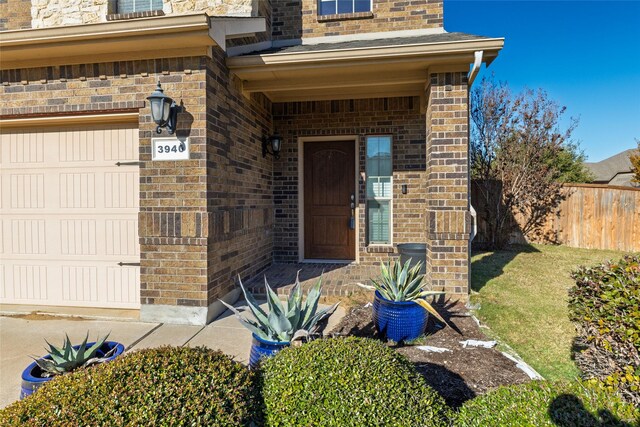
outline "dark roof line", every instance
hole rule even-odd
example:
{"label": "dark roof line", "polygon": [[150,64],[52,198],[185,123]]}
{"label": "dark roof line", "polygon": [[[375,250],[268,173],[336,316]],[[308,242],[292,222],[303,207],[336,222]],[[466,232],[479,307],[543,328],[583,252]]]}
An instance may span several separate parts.
{"label": "dark roof line", "polygon": [[592,172],[595,177],[594,181],[605,181],[607,182],[614,178],[617,174],[629,172],[633,169],[629,158],[630,154],[636,150],[632,149],[628,149],[614,155],[599,162],[584,162],[585,166]]}
{"label": "dark roof line", "polygon": [[315,52],[329,50],[339,50],[374,47],[397,46],[416,44],[438,43],[464,41],[493,39],[488,37],[469,34],[458,32],[451,33],[441,33],[415,36],[405,37],[397,37],[373,39],[369,40],[355,40],[336,42],[309,44],[301,44],[290,46],[276,47],[272,47],[268,49],[247,53],[241,56],[253,55],[274,54],[292,53]]}

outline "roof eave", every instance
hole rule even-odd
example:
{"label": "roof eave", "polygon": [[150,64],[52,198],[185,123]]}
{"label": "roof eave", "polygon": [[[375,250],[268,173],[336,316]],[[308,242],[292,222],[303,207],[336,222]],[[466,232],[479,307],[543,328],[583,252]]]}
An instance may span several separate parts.
{"label": "roof eave", "polygon": [[287,102],[329,99],[349,99],[379,97],[424,96],[430,73],[439,72],[468,72],[476,51],[483,51],[484,62],[490,62],[497,56],[504,43],[504,39],[474,39],[465,41],[378,46],[362,48],[330,49],[300,52],[266,53],[227,58],[227,63],[232,72],[242,81],[242,89],[246,96],[252,93],[263,93],[274,102]]}
{"label": "roof eave", "polygon": [[271,66],[291,64],[319,63],[337,61],[354,61],[376,59],[384,60],[436,55],[453,55],[461,53],[472,53],[479,50],[484,50],[486,61],[492,61],[504,45],[504,38],[478,38],[480,39],[427,43],[422,43],[337,49],[317,50],[313,51],[253,54],[228,58],[227,63],[231,69],[238,69],[255,66]]}
{"label": "roof eave", "polygon": [[206,54],[208,47],[217,45],[224,49],[226,39],[242,36],[266,30],[265,18],[217,18],[201,13],[187,15],[154,17],[92,24],[8,31],[0,33],[0,49],[2,53],[1,69],[8,69],[122,60],[145,59],[178,56]]}

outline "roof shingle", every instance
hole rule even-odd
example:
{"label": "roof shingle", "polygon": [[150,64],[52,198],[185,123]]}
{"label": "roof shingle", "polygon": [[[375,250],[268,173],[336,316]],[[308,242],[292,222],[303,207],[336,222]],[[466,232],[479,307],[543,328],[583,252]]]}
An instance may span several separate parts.
{"label": "roof shingle", "polygon": [[383,38],[368,40],[356,40],[328,43],[306,44],[300,44],[292,46],[274,47],[260,51],[256,51],[245,54],[246,55],[282,54],[291,53],[317,52],[331,50],[341,50],[363,48],[400,46],[416,44],[428,44],[491,39],[491,37],[480,36],[458,32],[452,32],[406,37],[401,37]]}

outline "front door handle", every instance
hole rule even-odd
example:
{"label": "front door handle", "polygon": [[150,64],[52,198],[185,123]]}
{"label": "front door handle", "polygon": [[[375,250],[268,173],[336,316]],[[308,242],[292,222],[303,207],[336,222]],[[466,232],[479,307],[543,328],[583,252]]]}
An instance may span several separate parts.
{"label": "front door handle", "polygon": [[140,266],[140,262],[136,263],[118,262],[117,265],[120,266]]}
{"label": "front door handle", "polygon": [[355,195],[353,192],[350,197],[351,203],[350,201],[351,214],[349,222],[349,229],[351,230],[355,230]]}

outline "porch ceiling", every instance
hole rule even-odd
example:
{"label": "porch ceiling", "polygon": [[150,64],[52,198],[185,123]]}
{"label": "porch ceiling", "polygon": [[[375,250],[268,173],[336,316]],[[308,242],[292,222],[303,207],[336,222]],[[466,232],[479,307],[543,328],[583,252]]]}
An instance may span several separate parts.
{"label": "porch ceiling", "polygon": [[467,71],[474,60],[474,51],[484,51],[484,62],[490,63],[496,57],[504,42],[503,38],[474,38],[466,35],[457,41],[454,36],[445,41],[440,37],[409,37],[401,39],[378,40],[367,43],[351,43],[347,42],[322,45],[298,46],[228,58],[227,63],[232,72],[241,79],[244,93],[261,92],[275,102],[307,101],[312,100],[364,98],[398,96],[422,96],[430,72],[455,71]]}

